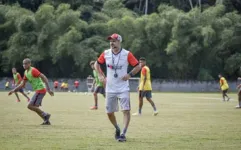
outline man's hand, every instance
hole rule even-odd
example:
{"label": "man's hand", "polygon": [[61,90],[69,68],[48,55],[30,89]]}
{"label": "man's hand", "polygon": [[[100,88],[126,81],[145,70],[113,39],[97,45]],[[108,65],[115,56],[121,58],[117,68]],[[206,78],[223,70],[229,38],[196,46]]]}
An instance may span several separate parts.
{"label": "man's hand", "polygon": [[100,81],[100,82],[104,83],[105,81],[105,77],[101,74],[99,74],[98,77]]}
{"label": "man's hand", "polygon": [[126,81],[130,79],[131,76],[128,74],[126,74],[126,75],[122,77],[122,80]]}
{"label": "man's hand", "polygon": [[54,96],[54,92],[53,91],[49,89],[48,92],[51,96]]}
{"label": "man's hand", "polygon": [[8,94],[9,96],[13,94],[14,92],[14,90],[11,90]]}

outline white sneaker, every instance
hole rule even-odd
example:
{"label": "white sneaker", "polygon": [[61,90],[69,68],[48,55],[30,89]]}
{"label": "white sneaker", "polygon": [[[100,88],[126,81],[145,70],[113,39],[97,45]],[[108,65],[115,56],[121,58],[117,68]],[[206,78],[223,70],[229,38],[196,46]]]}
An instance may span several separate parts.
{"label": "white sneaker", "polygon": [[155,112],[154,110],[153,116],[156,116],[158,113],[157,109]]}
{"label": "white sneaker", "polygon": [[237,105],[237,106],[234,107],[236,108],[241,108],[241,106]]}
{"label": "white sneaker", "polygon": [[140,116],[142,115],[138,112],[134,113],[133,112],[132,116]]}

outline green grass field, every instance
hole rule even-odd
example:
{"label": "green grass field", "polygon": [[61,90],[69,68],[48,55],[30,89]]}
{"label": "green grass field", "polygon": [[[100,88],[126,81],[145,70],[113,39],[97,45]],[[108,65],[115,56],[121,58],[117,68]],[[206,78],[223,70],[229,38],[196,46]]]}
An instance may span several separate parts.
{"label": "green grass field", "polygon": [[[97,150],[176,150],[180,149],[185,150],[213,150],[236,150],[241,148],[241,110],[233,108],[237,103],[237,94],[229,94],[233,99],[229,102],[221,102],[221,93],[210,94],[154,93],[153,98],[159,111],[158,116],[152,116],[152,107],[145,101],[142,116],[132,116],[130,126],[127,135],[127,143],[119,143],[114,140],[114,129],[107,119],[104,108],[104,98],[99,95],[99,110],[95,111],[88,110],[93,103],[93,97],[79,93],[56,93],[54,97],[46,96],[43,102],[44,110],[52,114],[51,119],[52,126],[42,126],[38,125],[43,122],[37,115],[26,108],[27,103],[25,99],[21,96],[22,101],[18,104],[14,95],[8,97],[6,92],[0,92],[0,150],[57,150],[57,149],[70,150],[84,149]],[[132,114],[137,108],[137,93],[131,93]],[[122,128],[122,112],[116,114],[119,123]]]}

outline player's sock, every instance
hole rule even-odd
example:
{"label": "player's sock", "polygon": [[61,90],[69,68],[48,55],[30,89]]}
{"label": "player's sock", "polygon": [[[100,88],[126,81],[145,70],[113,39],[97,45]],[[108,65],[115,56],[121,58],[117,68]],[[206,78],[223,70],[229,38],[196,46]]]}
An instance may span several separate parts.
{"label": "player's sock", "polygon": [[48,114],[45,112],[43,112],[42,115],[44,117]]}
{"label": "player's sock", "polygon": [[116,129],[116,130],[120,131],[120,129],[117,123],[116,125],[114,125]]}
{"label": "player's sock", "polygon": [[127,128],[124,128],[121,135],[125,135],[127,131]]}
{"label": "player's sock", "polygon": [[154,111],[156,111],[156,107],[154,103],[152,106]]}
{"label": "player's sock", "polygon": [[140,115],[142,110],[143,109],[138,108],[140,109],[138,111]]}

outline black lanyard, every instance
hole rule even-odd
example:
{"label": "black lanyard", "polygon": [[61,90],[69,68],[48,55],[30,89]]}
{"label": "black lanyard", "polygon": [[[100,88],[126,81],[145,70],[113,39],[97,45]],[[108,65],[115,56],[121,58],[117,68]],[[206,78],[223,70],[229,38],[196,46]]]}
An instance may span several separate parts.
{"label": "black lanyard", "polygon": [[117,70],[120,58],[122,49],[121,49],[118,55],[119,55],[118,59],[117,64],[115,64],[115,60],[113,56],[114,55],[112,51],[112,61],[114,72],[115,70],[114,77],[117,78],[118,77]]}

